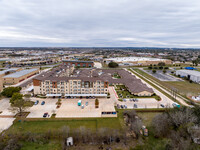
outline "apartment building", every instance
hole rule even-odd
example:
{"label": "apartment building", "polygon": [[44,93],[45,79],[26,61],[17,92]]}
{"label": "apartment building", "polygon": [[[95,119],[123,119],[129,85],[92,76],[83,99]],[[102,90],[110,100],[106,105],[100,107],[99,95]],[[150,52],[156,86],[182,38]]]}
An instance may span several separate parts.
{"label": "apartment building", "polygon": [[[84,97],[89,96],[102,97],[107,96],[109,83],[110,84],[115,85],[125,85],[129,92],[135,95],[140,96],[150,96],[154,94],[154,91],[146,85],[141,82],[142,81],[136,78],[136,77],[132,75],[128,72],[122,69],[102,69],[104,70],[96,69],[91,69],[87,68],[81,69],[74,69],[73,72],[68,70],[72,67],[65,66],[63,65],[39,76],[33,79],[34,90],[34,94],[36,95],[40,94],[41,95],[45,95],[51,97],[60,97],[60,96],[64,97],[71,96]],[[115,75],[115,73],[119,74],[121,78],[117,79],[112,77],[114,73]],[[66,72],[70,72],[70,74],[66,74]]]}
{"label": "apartment building", "polygon": [[[98,77],[86,76],[79,71],[74,71],[73,73],[69,70],[74,70],[70,68],[72,67],[61,66],[61,67],[56,68],[51,71],[47,73],[45,73],[33,79],[34,90],[34,94],[36,95],[40,94],[41,95],[45,95],[51,97],[60,97],[60,96],[64,97],[71,96],[84,97],[88,96],[103,97],[107,96],[108,90],[108,82],[107,82],[102,79]],[[92,70],[88,70],[89,72]]]}

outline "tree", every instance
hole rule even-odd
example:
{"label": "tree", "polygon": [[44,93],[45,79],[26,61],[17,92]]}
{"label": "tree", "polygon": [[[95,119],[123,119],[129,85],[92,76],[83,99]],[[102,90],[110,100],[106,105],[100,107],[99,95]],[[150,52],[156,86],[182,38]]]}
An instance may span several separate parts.
{"label": "tree", "polygon": [[164,75],[166,72],[165,68],[163,71]]}
{"label": "tree", "polygon": [[21,88],[22,87],[10,87],[3,89],[3,92],[1,94],[4,96],[8,97],[12,97],[13,94],[19,92],[20,92]]}
{"label": "tree", "polygon": [[110,62],[108,65],[108,67],[113,68],[114,68],[118,67],[118,63],[114,62]]}
{"label": "tree", "polygon": [[160,62],[159,61],[158,66],[165,66],[165,63],[164,62]]}
{"label": "tree", "polygon": [[156,72],[155,68],[153,71],[152,69],[152,73],[156,73]]}
{"label": "tree", "polygon": [[12,111],[17,112],[18,112],[21,117],[22,113],[23,112],[27,109],[27,107],[31,106],[27,103],[28,102],[23,99],[23,95],[19,93],[14,93],[11,99],[10,100],[11,105],[12,107]]}
{"label": "tree", "polygon": [[200,61],[200,59],[198,58],[192,61],[193,65],[198,66],[198,65]]}
{"label": "tree", "polygon": [[95,108],[98,108],[99,106],[99,100],[97,99],[95,99]]}
{"label": "tree", "polygon": [[10,101],[11,104],[14,104],[15,101],[21,99],[23,99],[23,94],[18,93],[14,93],[11,98]]}
{"label": "tree", "polygon": [[30,101],[30,100],[31,95],[30,94],[26,94],[25,93],[24,98],[26,101]]}

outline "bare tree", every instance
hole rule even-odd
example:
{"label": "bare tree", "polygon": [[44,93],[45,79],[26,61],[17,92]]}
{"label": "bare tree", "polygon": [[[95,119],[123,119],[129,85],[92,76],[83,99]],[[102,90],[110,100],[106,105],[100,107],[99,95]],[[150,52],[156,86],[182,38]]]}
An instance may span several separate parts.
{"label": "bare tree", "polygon": [[169,132],[168,133],[169,129],[170,124],[171,125],[167,114],[159,114],[155,116],[152,121],[152,125],[154,128],[154,132],[155,136],[161,137],[166,136]]}

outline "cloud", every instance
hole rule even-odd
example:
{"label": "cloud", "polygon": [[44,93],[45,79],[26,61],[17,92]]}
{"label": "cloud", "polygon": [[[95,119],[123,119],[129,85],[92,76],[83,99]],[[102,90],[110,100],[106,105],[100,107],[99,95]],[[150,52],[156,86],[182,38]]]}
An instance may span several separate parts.
{"label": "cloud", "polygon": [[179,47],[200,47],[199,41],[200,41],[200,0],[139,0],[83,0],[14,0],[0,0],[0,10],[1,14],[0,21],[0,46],[123,46],[125,47],[136,46]]}

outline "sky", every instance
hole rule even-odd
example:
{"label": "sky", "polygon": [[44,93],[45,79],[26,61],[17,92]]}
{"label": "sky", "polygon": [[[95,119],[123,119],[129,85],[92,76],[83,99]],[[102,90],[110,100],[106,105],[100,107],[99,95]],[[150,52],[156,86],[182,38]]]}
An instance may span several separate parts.
{"label": "sky", "polygon": [[153,47],[200,48],[200,0],[0,0],[0,47],[67,47]]}

